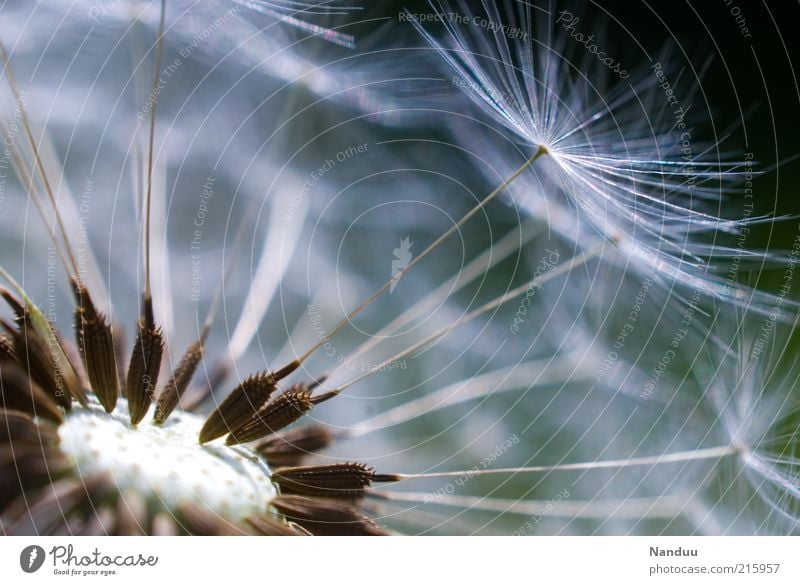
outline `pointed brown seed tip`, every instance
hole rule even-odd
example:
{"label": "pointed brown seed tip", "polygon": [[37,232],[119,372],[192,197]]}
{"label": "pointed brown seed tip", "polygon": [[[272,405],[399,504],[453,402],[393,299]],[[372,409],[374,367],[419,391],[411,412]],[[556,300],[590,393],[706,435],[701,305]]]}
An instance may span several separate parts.
{"label": "pointed brown seed tip", "polygon": [[23,319],[25,316],[25,310],[23,305],[11,292],[4,288],[0,289],[0,294],[13,311],[17,320]]}
{"label": "pointed brown seed tip", "polygon": [[159,373],[163,351],[163,340],[161,330],[157,328],[149,328],[144,319],[139,322],[139,330],[132,354],[127,374],[126,389],[131,424],[137,425],[145,415],[152,400]]}
{"label": "pointed brown seed tip", "polygon": [[314,405],[320,404],[337,396],[341,393],[342,389],[341,388],[337,388],[321,394],[314,395],[311,400]]}
{"label": "pointed brown seed tip", "polygon": [[272,480],[278,484],[284,491],[301,495],[329,497],[359,497],[364,495],[364,489],[370,486],[375,475],[374,469],[362,463],[354,462],[346,462],[327,465],[284,468],[276,470],[272,476]]}
{"label": "pointed brown seed tip", "polygon": [[0,363],[7,361],[13,362],[16,361],[16,355],[13,348],[13,343],[10,338],[4,335],[0,335]]}
{"label": "pointed brown seed tip", "polygon": [[377,474],[377,473],[373,475],[372,480],[375,483],[391,483],[401,481],[407,477],[400,474]]}
{"label": "pointed brown seed tip", "polygon": [[86,288],[74,283],[74,288],[78,304],[75,311],[76,331],[76,338],[82,361],[91,387],[101,404],[108,413],[114,410],[119,394],[119,383],[113,333],[103,314],[97,311]]}
{"label": "pointed brown seed tip", "polygon": [[291,387],[285,392],[266,404],[242,427],[230,433],[226,441],[226,446],[255,441],[279,431],[300,418],[314,406],[310,390],[304,384],[298,384]]}
{"label": "pointed brown seed tip", "polygon": [[199,434],[199,443],[205,443],[220,437],[228,433],[237,431],[249,421],[257,411],[266,404],[270,396],[276,389],[274,377],[269,373],[262,373],[248,377],[235,388],[216,410],[211,413],[207,419]]}
{"label": "pointed brown seed tip", "polygon": [[330,446],[334,439],[334,435],[329,429],[322,425],[308,425],[278,435],[274,435],[266,438],[255,446],[256,450],[265,458],[270,465],[274,467],[299,465],[306,456]]}
{"label": "pointed brown seed tip", "polygon": [[155,422],[160,424],[166,421],[169,416],[178,405],[203,356],[203,343],[198,340],[187,348],[172,376],[162,390],[157,399],[154,417]]}
{"label": "pointed brown seed tip", "polygon": [[322,384],[327,380],[328,376],[326,373],[318,378],[309,383],[308,386],[309,389],[313,390],[320,386]]}
{"label": "pointed brown seed tip", "polygon": [[90,295],[87,288],[79,283],[74,278],[70,278],[70,283],[74,294],[77,307],[84,311],[88,318],[94,318],[96,315],[96,308]]}
{"label": "pointed brown seed tip", "polygon": [[277,371],[272,373],[273,378],[276,382],[279,381],[292,373],[300,367],[301,363],[298,359],[293,361]]}

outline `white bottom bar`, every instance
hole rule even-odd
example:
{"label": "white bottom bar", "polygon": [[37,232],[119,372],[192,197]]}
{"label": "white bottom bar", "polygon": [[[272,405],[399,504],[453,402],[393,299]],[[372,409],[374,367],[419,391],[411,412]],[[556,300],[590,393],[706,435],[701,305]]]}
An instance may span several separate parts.
{"label": "white bottom bar", "polygon": [[[477,583],[486,584],[583,582],[634,583],[800,583],[800,539],[793,537],[561,537],[557,538],[479,537],[313,538],[204,538],[17,537],[0,539],[0,583],[57,583],[90,581],[116,584],[173,583],[180,585],[217,583],[227,585],[238,583],[348,585],[396,583]],[[31,573],[24,571],[37,565],[41,567]]]}

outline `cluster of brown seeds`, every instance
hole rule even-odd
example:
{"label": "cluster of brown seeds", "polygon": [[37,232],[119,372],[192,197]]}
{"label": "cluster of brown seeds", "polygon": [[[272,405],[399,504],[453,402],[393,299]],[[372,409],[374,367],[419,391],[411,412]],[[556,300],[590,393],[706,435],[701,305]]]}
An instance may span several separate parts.
{"label": "cluster of brown seeds", "polygon": [[[87,426],[107,415],[119,426],[117,437],[132,437],[147,426],[166,427],[179,405],[185,413],[196,409],[215,387],[213,383],[195,391],[193,398],[183,398],[203,357],[211,316],[198,339],[187,349],[165,385],[158,387],[164,349],[163,333],[155,321],[150,287],[149,240],[154,125],[157,103],[152,104],[146,190],[145,281],[141,314],[126,370],[119,361],[122,350],[119,336],[78,277],[79,271],[12,74],[5,49],[0,45],[3,73],[19,105],[29,153],[14,145],[15,167],[43,219],[43,200],[48,199],[59,228],[52,235],[75,296],[75,345],[69,345],[9,274],[0,269],[14,291],[2,289],[2,296],[14,314],[14,322],[0,321],[0,530],[9,534],[326,534],[383,534],[383,530],[364,514],[364,495],[373,482],[397,481],[399,476],[379,475],[361,462],[301,467],[304,457],[330,445],[334,434],[317,424],[281,432],[318,404],[338,395],[339,389],[318,393],[315,386],[296,384],[279,393],[277,384],[300,366],[302,358],[277,371],[257,374],[242,381],[205,421],[198,433],[196,449],[203,454],[207,443],[226,436],[223,446],[214,446],[219,457],[242,457],[239,445],[251,444],[244,453],[272,466],[270,496],[253,513],[237,519],[204,505],[203,497],[184,498],[173,506],[164,505],[164,495],[117,485],[110,469],[94,469],[90,475],[83,473],[79,461],[66,449],[61,433],[73,413],[89,414]],[[165,4],[162,0],[160,33],[156,53],[156,76],[160,70]],[[117,413],[121,398],[127,403],[127,422]],[[133,473],[146,468],[146,459],[130,463]],[[143,420],[155,401],[153,422]],[[90,460],[101,460],[105,453],[90,451]],[[88,443],[94,435],[87,427],[82,438]]]}
{"label": "cluster of brown seeds", "polygon": [[[276,396],[279,378],[293,372],[295,364],[275,374],[263,373],[246,378],[207,418],[197,439],[202,444],[227,435],[226,445],[255,442],[251,450],[275,469],[270,479],[280,492],[261,513],[232,524],[198,503],[185,502],[174,510],[155,507],[139,493],[118,490],[108,475],[81,476],[60,447],[59,427],[74,409],[84,409],[89,402],[87,388],[106,412],[113,412],[120,397],[115,346],[105,319],[94,307],[85,288],[75,295],[85,303],[76,309],[76,335],[81,359],[79,363],[69,356],[75,353],[52,326],[43,332],[35,323],[38,309],[5,290],[1,294],[15,312],[15,323],[2,322],[5,334],[0,337],[0,387],[2,398],[0,433],[0,509],[4,531],[11,534],[28,532],[85,534],[104,532],[120,534],[165,533],[218,534],[247,533],[272,534],[380,534],[384,531],[360,510],[365,492],[374,482],[396,481],[397,476],[379,475],[365,464],[348,462],[316,466],[301,466],[306,456],[331,444],[334,435],[322,425],[312,424],[278,433],[299,419],[316,404],[337,394],[334,390],[317,395],[304,384],[295,384]],[[157,385],[158,371],[149,365],[150,351],[134,349],[122,394],[129,404],[130,430],[135,431],[138,424],[166,424],[190,378],[203,352],[194,344],[156,398],[155,421],[140,423],[152,405],[147,387]],[[157,331],[144,322],[139,331]],[[152,378],[146,385],[141,380],[149,371]],[[64,356],[62,363],[53,356]]]}

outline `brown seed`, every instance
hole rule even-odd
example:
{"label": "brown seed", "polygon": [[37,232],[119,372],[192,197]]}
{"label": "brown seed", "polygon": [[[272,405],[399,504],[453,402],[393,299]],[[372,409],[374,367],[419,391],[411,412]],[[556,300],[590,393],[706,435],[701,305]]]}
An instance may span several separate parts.
{"label": "brown seed", "polygon": [[92,510],[94,502],[104,498],[114,487],[105,475],[98,475],[85,478],[77,483],[71,478],[55,481],[32,499],[27,500],[24,513],[17,515],[9,531],[9,535],[44,534],[50,535],[68,533],[82,523],[81,519],[86,517]]}
{"label": "brown seed", "polygon": [[153,320],[151,301],[145,300],[145,309],[144,314],[138,325],[138,334],[133,349],[128,371],[126,385],[126,395],[128,402],[131,423],[136,426],[145,415],[153,399],[159,373],[163,351],[163,338],[160,328],[156,327]]}
{"label": "brown seed", "polygon": [[[51,325],[45,335],[37,331],[32,322],[28,309],[6,289],[0,289],[0,294],[9,305],[14,313],[18,330],[3,321],[3,327],[11,336],[15,355],[23,367],[33,376],[33,368],[42,378],[50,378],[50,384],[42,379],[37,380],[45,391],[49,391],[51,386],[55,386],[60,398],[59,402],[69,410],[72,398],[77,399],[83,406],[87,405],[86,394],[76,369],[70,359],[60,335]],[[26,350],[20,353],[20,346]]]}
{"label": "brown seed", "polygon": [[267,461],[272,467],[297,466],[308,455],[328,447],[334,440],[333,433],[323,425],[308,425],[277,435],[268,436],[254,447]]}
{"label": "brown seed", "polygon": [[172,376],[162,390],[157,399],[154,420],[160,424],[166,421],[169,416],[178,404],[203,357],[203,344],[199,340],[188,347]]}
{"label": "brown seed", "polygon": [[37,425],[28,413],[8,408],[0,408],[0,447],[6,444],[15,446],[19,444],[26,443],[41,449],[58,444],[58,435],[57,430],[49,425]]}
{"label": "brown seed", "polygon": [[77,343],[85,370],[88,376],[91,387],[104,409],[108,412],[114,411],[119,394],[119,383],[113,336],[111,328],[103,314],[97,311],[86,288],[78,284],[74,284],[74,288],[78,305],[75,310],[76,333]]}
{"label": "brown seed", "polygon": [[323,498],[313,498],[295,495],[283,495],[275,498],[270,504],[288,520],[295,522],[315,535],[342,536],[371,536],[384,535],[387,533],[373,521],[360,513],[351,503],[346,500]]}
{"label": "brown seed", "polygon": [[370,486],[375,475],[374,469],[362,463],[351,462],[326,465],[284,468],[276,470],[272,476],[272,480],[278,484],[283,492],[310,496],[355,498],[363,496],[365,488]]}
{"label": "brown seed", "polygon": [[23,322],[18,330],[3,320],[2,325],[13,339],[14,349],[19,364],[32,380],[61,406],[67,410],[71,410],[72,394],[67,389],[63,371],[54,364],[53,354],[44,342],[27,323]]}
{"label": "brown seed", "polygon": [[217,409],[212,412],[206,420],[199,434],[199,443],[204,443],[220,437],[230,432],[235,432],[248,422],[259,409],[266,404],[270,396],[276,389],[274,378],[268,373],[260,373],[246,379],[233,390]]}
{"label": "brown seed", "polygon": [[63,422],[63,415],[56,402],[45,392],[22,369],[17,363],[8,361],[4,363],[0,362],[0,393],[4,407],[22,411],[33,417],[38,416],[49,420],[57,424]]}
{"label": "brown seed", "polygon": [[304,385],[298,384],[291,387],[285,392],[266,404],[244,425],[240,428],[231,432],[226,441],[227,446],[254,441],[278,431],[299,419],[313,407],[314,403],[310,390]]}
{"label": "brown seed", "polygon": [[[7,518],[13,518],[25,513],[30,502],[25,499],[25,495],[49,484],[70,468],[70,464],[57,448],[58,440],[57,430],[53,427],[36,424],[27,413],[0,408],[0,477],[14,479],[7,481],[0,481],[0,513]],[[13,515],[9,507],[13,504],[16,511]]]}

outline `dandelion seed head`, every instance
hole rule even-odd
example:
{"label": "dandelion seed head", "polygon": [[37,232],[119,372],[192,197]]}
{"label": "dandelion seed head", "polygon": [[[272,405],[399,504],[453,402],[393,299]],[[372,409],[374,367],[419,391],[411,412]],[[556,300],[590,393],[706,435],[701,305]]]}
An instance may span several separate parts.
{"label": "dandelion seed head", "polygon": [[[466,128],[462,115],[453,126],[457,143],[479,150],[487,175],[508,175],[540,147],[548,153],[515,181],[524,185],[511,191],[520,195],[515,204],[546,222],[545,212],[562,207],[583,226],[577,234],[582,245],[593,235],[613,243],[603,257],[648,275],[656,275],[667,289],[676,285],[684,289],[701,289],[704,295],[767,313],[775,299],[719,277],[717,260],[735,256],[736,247],[719,236],[739,235],[742,229],[767,218],[728,219],[722,215],[722,202],[735,201],[735,191],[746,173],[752,173],[754,164],[723,151],[724,135],[709,143],[695,137],[694,127],[710,123],[691,110],[690,103],[698,87],[683,82],[681,86],[685,102],[676,121],[655,76],[671,72],[659,62],[617,80],[613,72],[572,40],[558,23],[558,15],[527,3],[503,7],[484,1],[478,11],[463,2],[430,3],[442,30],[440,35],[413,21],[424,40],[439,53],[446,70],[462,81],[458,86],[475,107],[476,116],[488,126]],[[525,31],[520,35],[487,32],[472,24],[478,15],[496,27]],[[750,250],[751,258],[774,263],[780,254]]]}
{"label": "dandelion seed head", "polygon": [[706,439],[729,444],[734,451],[732,455],[721,462],[715,480],[722,487],[717,493],[708,489],[704,495],[707,516],[716,516],[715,522],[736,533],[794,533],[800,525],[800,460],[798,456],[798,429],[795,422],[799,406],[796,398],[797,380],[797,361],[789,354],[792,341],[786,326],[755,315],[745,316],[722,310],[710,331],[712,342],[705,345],[699,353],[701,362],[691,372],[697,383],[703,403],[710,411],[710,424],[705,432]]}

